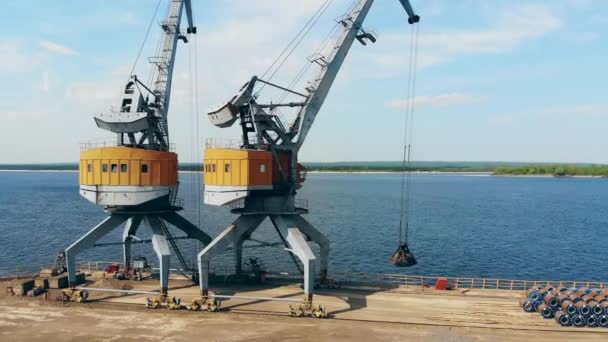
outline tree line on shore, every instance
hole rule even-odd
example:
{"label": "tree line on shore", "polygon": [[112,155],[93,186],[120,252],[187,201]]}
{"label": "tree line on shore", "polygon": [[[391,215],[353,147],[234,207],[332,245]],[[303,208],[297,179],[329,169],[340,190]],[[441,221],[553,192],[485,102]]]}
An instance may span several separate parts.
{"label": "tree line on shore", "polygon": [[531,164],[533,165],[519,166],[499,166],[493,171],[497,175],[539,175],[566,176],[589,176],[608,177],[608,165],[586,165],[564,164]]}
{"label": "tree line on shore", "polygon": [[[608,165],[582,164],[561,164],[539,163],[530,164],[522,163],[496,162],[413,162],[409,170],[415,172],[485,172],[497,175],[514,175],[518,176],[531,175],[560,176],[589,176],[608,177]],[[403,172],[404,168],[401,162],[351,162],[329,163],[305,163],[304,166],[311,172]],[[0,170],[55,170],[78,171],[78,163],[57,163],[55,164],[0,164]],[[180,163],[179,171],[201,171],[201,165],[196,163]]]}

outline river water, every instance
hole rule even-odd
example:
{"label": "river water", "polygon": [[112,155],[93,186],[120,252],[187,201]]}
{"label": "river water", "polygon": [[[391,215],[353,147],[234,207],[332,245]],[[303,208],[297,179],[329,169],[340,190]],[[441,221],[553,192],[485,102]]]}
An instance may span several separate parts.
{"label": "river water", "polygon": [[[352,271],[394,273],[437,276],[564,280],[589,280],[606,281],[608,277],[608,209],[608,179],[578,178],[499,177],[456,174],[412,174],[411,217],[409,243],[418,260],[418,265],[405,269],[393,267],[388,261],[398,242],[400,179],[399,174],[328,174],[312,173],[298,196],[307,200],[311,212],[305,217],[328,236],[332,243],[330,271]],[[16,267],[34,268],[52,262],[57,251],[66,247],[107,216],[102,210],[78,195],[78,174],[74,172],[0,172],[0,274],[14,272]],[[291,260],[284,250],[267,247],[246,249],[243,255],[259,257],[270,271],[295,271]],[[200,226],[213,237],[236,218],[227,209],[201,205]],[[184,216],[198,225],[197,188],[197,174],[181,173],[180,195],[185,204]],[[121,261],[121,246],[96,247],[80,255],[79,260]],[[275,243],[281,241],[267,221],[252,237],[258,240]],[[180,239],[179,244],[189,262],[193,260],[196,243]],[[134,245],[133,253],[152,256],[150,244]],[[106,242],[120,242],[121,231],[117,230],[101,241]],[[230,265],[230,254],[214,261],[218,266]],[[150,231],[144,227],[137,235],[145,239],[150,238]]]}

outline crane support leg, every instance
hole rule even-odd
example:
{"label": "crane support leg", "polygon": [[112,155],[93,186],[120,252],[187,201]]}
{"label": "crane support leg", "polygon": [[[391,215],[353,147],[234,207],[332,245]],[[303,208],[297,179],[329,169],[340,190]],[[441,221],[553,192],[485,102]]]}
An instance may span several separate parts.
{"label": "crane support leg", "polygon": [[305,219],[301,216],[297,215],[295,219],[295,226],[306,235],[308,239],[318,244],[320,248],[320,276],[322,284],[327,278],[328,270],[328,262],[330,250],[330,240],[324,235]]}
{"label": "crane support leg", "polygon": [[235,274],[238,275],[242,274],[242,263],[243,263],[242,259],[244,239],[240,239],[234,243],[234,253],[235,261],[234,259],[235,265]]}
{"label": "crane support leg", "polygon": [[68,280],[70,287],[74,287],[76,284],[76,267],[75,258],[78,253],[87,248],[93,247],[96,241],[97,241],[117,227],[127,220],[129,216],[114,214],[105,219],[83,236],[71,245],[65,250],[68,274]]}
{"label": "crane support leg", "polygon": [[[235,254],[242,256],[242,243],[262,222],[265,218],[265,215],[241,215],[234,223],[230,225],[204,248],[198,255],[198,260],[200,287],[201,293],[203,297],[208,296],[209,286],[209,275],[210,261],[214,256],[223,253],[231,244],[235,249]],[[235,260],[235,262],[240,264],[242,260]],[[236,265],[238,270],[241,265]],[[241,250],[237,251],[239,245]]]}
{"label": "crane support leg", "polygon": [[161,296],[167,295],[168,287],[170,255],[170,251],[168,242],[161,226],[160,218],[157,216],[146,216],[145,218],[153,232],[152,241],[153,248],[159,260],[160,278]]}
{"label": "crane support leg", "polygon": [[280,226],[282,230],[286,230],[288,228],[297,227],[305,236],[307,241],[312,241],[319,245],[320,249],[320,276],[322,284],[327,279],[328,269],[328,262],[330,250],[330,240],[305,219],[300,215],[272,215],[271,218],[273,222]]}
{"label": "crane support leg", "polygon": [[164,214],[160,217],[186,234],[188,238],[195,239],[199,241],[204,245],[208,245],[212,241],[211,237],[196,226],[180,215],[174,212]]}
{"label": "crane support leg", "polygon": [[132,238],[135,234],[142,220],[142,216],[133,216],[128,219],[123,231],[123,247],[124,265],[125,269],[130,269],[131,255],[131,244]]}
{"label": "crane support leg", "polygon": [[309,245],[306,240],[306,236],[297,228],[288,228],[288,233],[286,239],[290,246],[290,251],[300,259],[304,267],[304,294],[305,292],[307,302],[312,302],[313,289],[314,285],[314,276],[316,259]]}

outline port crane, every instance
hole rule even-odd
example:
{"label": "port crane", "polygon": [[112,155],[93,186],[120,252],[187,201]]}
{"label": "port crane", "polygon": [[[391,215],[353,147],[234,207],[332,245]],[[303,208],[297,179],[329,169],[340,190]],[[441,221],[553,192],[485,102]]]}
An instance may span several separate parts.
{"label": "port crane", "polygon": [[[254,76],[228,102],[210,110],[207,115],[211,123],[220,128],[231,127],[236,121],[240,121],[242,140],[239,146],[222,146],[211,141],[206,145],[204,167],[204,200],[206,204],[236,207],[231,211],[239,217],[201,251],[198,256],[201,294],[205,299],[209,294],[209,277],[210,259],[232,246],[235,254],[235,268],[238,275],[242,270],[242,252],[243,244],[265,219],[269,218],[292,258],[299,260],[303,266],[305,302],[312,303],[316,269],[319,265],[321,282],[327,282],[330,245],[328,238],[301,216],[309,211],[296,200],[296,195],[305,180],[306,170],[298,161],[298,153],[304,143],[341,67],[355,40],[364,45],[376,42],[376,35],[362,26],[373,4],[374,0],[357,0],[352,10],[339,20],[341,28],[330,54],[313,56],[309,61],[319,66],[319,72],[304,91],[296,91]],[[259,103],[259,94],[266,86],[290,93],[300,100],[289,102]],[[298,108],[296,117],[287,127],[273,111],[282,107]],[[421,18],[415,14],[408,0],[398,0],[408,14],[408,22],[414,25]],[[308,240],[317,243],[320,248],[320,266],[310,246]]]}
{"label": "port crane", "polygon": [[[98,127],[116,134],[116,142],[99,146],[94,143],[84,144],[81,149],[79,170],[80,184],[80,194],[88,200],[104,208],[109,216],[65,250],[69,283],[73,287],[76,281],[76,257],[82,250],[96,246],[96,241],[124,223],[122,242],[125,268],[130,269],[131,243],[142,222],[148,225],[153,233],[151,241],[159,262],[160,272],[160,294],[166,295],[168,286],[170,251],[170,245],[183,267],[187,268],[185,260],[165,223],[169,223],[185,233],[187,238],[198,240],[205,246],[212,238],[178,213],[182,209],[176,199],[179,186],[177,154],[171,151],[168,127],[168,119],[174,66],[179,41],[186,43],[197,31],[194,25],[191,0],[169,0],[167,17],[161,21],[161,36],[157,55],[149,58],[153,70],[150,84],[145,84],[132,72],[126,84],[118,110],[114,110],[95,116],[95,121]],[[181,24],[184,13],[187,19],[186,33],[182,31]]]}

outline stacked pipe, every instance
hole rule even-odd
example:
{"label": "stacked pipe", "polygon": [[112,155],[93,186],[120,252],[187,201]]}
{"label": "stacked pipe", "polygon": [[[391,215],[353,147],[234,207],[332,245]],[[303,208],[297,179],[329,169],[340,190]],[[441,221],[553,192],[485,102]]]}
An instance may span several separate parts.
{"label": "stacked pipe", "polygon": [[554,319],[560,326],[591,327],[597,327],[608,328],[608,289],[602,290],[598,289],[555,287],[550,285],[543,287],[534,287],[526,291],[524,296],[520,301],[520,307],[527,312],[536,312],[546,319]]}

